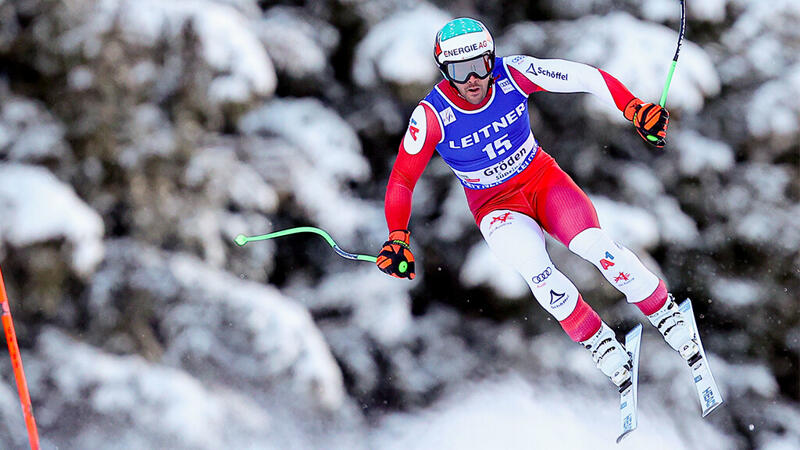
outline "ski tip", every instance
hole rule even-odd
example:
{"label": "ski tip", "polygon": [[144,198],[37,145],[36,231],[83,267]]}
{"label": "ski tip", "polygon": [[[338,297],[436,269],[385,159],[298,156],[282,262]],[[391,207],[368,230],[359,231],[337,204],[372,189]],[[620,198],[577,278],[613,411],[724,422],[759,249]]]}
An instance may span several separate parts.
{"label": "ski tip", "polygon": [[235,237],[234,241],[237,245],[242,246],[243,246],[248,242],[248,238],[244,235],[240,234]]}

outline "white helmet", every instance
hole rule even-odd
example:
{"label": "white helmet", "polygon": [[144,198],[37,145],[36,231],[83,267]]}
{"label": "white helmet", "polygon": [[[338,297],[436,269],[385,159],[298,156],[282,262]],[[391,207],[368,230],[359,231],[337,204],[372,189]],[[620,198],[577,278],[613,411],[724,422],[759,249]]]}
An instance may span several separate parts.
{"label": "white helmet", "polygon": [[470,76],[474,75],[481,79],[485,78],[491,74],[494,67],[495,52],[493,38],[485,25],[474,19],[464,17],[451,20],[436,35],[434,50],[434,59],[447,80],[462,83],[468,80]]}

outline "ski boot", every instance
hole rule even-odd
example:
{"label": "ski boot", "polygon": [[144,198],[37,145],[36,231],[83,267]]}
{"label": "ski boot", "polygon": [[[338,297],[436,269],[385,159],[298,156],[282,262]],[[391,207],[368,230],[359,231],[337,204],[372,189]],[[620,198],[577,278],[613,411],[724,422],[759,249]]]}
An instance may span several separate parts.
{"label": "ski boot", "polygon": [[621,391],[631,382],[630,363],[629,355],[620,342],[618,342],[612,329],[602,322],[601,327],[593,336],[581,343],[586,349],[591,351],[592,357],[597,366]]}
{"label": "ski boot", "polygon": [[680,312],[672,294],[668,294],[667,302],[656,312],[647,316],[652,325],[656,327],[669,345],[681,355],[681,357],[687,361],[691,360],[699,351],[699,347],[692,337],[691,329],[683,316]]}

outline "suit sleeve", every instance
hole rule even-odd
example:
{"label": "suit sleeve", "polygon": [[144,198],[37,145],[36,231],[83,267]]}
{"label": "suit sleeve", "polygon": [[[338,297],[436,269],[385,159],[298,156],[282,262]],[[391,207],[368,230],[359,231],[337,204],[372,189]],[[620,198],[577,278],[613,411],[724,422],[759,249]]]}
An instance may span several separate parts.
{"label": "suit sleeve", "polygon": [[413,189],[431,158],[436,146],[442,140],[442,131],[438,116],[428,104],[420,103],[415,109],[410,118],[408,127],[399,148],[398,155],[393,166],[388,183],[385,198],[385,216],[389,231],[408,228],[411,211]]}
{"label": "suit sleeve", "polygon": [[593,94],[624,111],[626,106],[635,96],[616,78],[602,70],[586,64],[560,59],[538,59],[530,56],[519,55],[503,58],[514,81],[520,89],[529,95],[535,92],[544,91],[559,93],[574,93],[581,92]]}

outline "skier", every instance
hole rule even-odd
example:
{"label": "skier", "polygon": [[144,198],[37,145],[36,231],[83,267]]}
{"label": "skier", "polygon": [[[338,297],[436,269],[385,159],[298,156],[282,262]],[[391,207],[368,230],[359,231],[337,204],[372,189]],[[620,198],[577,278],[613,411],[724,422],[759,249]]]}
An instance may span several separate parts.
{"label": "skier", "polygon": [[471,212],[486,242],[498,259],[506,262],[523,276],[539,304],[557,319],[569,337],[589,350],[596,365],[618,387],[630,379],[628,354],[616,338],[614,332],[583,299],[574,284],[555,267],[546,250],[543,229],[567,246],[570,250],[595,265],[605,277],[650,319],[671,347],[687,360],[699,351],[688,326],[663,281],[646,268],[632,252],[612,239],[601,227],[591,200],[541,147],[531,131],[527,105],[528,95],[541,91],[562,93],[589,92],[615,105],[634,126],[641,138],[659,148],[664,146],[669,114],[663,107],[637,99],[620,81],[602,70],[585,64],[557,59],[540,59],[523,55],[496,57],[493,38],[482,22],[469,18],[457,18],[445,24],[435,37],[434,58],[444,77],[414,109],[390,176],[385,197],[385,216],[390,233],[375,262],[381,271],[395,277],[413,279],[415,274],[408,227],[414,186],[436,149],[462,183]]}

